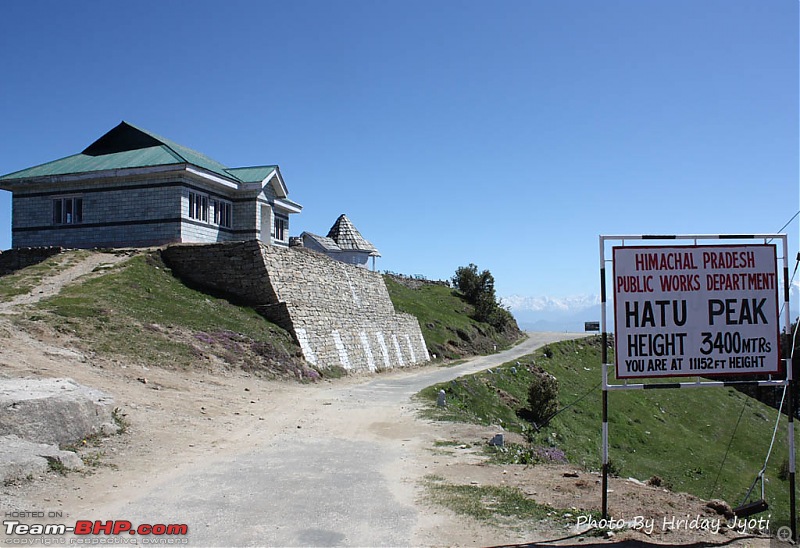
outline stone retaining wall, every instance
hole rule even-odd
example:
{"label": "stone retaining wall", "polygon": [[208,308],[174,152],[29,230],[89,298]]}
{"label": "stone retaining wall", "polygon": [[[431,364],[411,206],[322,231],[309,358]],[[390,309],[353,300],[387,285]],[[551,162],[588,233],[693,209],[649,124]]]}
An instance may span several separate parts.
{"label": "stone retaining wall", "polygon": [[40,263],[53,256],[63,252],[63,248],[59,247],[35,247],[29,248],[11,249],[6,251],[0,252],[0,276],[5,275],[26,267]]}
{"label": "stone retaining wall", "polygon": [[254,241],[206,245],[173,245],[161,252],[165,261],[177,275],[194,285],[230,295],[256,307],[267,318],[291,332],[302,349],[306,361],[320,367],[340,366],[348,370],[372,371],[422,363],[430,359],[418,322],[413,316],[395,311],[382,278],[379,274],[343,263],[306,249],[266,246]]}

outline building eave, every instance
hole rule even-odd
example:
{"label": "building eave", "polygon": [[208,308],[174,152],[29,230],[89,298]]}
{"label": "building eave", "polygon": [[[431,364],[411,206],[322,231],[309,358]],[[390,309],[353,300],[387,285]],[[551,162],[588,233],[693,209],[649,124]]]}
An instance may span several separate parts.
{"label": "building eave", "polygon": [[21,191],[28,186],[32,187],[49,186],[59,184],[77,183],[101,179],[122,178],[162,174],[172,172],[178,173],[183,172],[193,176],[233,190],[238,190],[240,185],[234,181],[223,178],[209,171],[190,164],[171,164],[165,165],[127,168],[85,172],[70,174],[51,175],[0,181],[0,189],[15,192]]}
{"label": "building eave", "polygon": [[286,199],[275,199],[274,204],[275,206],[284,210],[290,213],[300,213],[302,210],[302,206],[290,200]]}
{"label": "building eave", "polygon": [[88,181],[96,179],[118,178],[131,176],[159,174],[174,171],[183,171],[186,164],[171,164],[167,165],[127,168],[54,175],[50,175],[9,180],[0,180],[0,189],[14,192],[22,189],[19,187],[30,186],[47,185]]}
{"label": "building eave", "polygon": [[238,190],[242,187],[241,183],[228,179],[222,177],[214,173],[191,164],[186,164],[185,169],[188,173],[224,186],[230,189]]}

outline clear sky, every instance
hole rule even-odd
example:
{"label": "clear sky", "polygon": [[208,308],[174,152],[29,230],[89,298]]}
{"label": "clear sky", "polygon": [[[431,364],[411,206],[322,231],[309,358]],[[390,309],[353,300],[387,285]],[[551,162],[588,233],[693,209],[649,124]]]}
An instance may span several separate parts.
{"label": "clear sky", "polygon": [[[231,167],[279,163],[291,197],[305,208],[292,218],[291,235],[307,230],[323,235],[343,212],[382,253],[378,268],[448,279],[457,267],[472,262],[494,273],[498,295],[564,296],[598,293],[598,234],[775,232],[798,211],[798,0],[541,0],[509,1],[437,0],[163,1],[109,2],[21,0],[0,5],[0,173],[4,174],[77,153],[123,119],[194,149]],[[0,250],[11,246],[10,193],[0,191]],[[797,249],[798,220],[788,226],[792,255]]]}

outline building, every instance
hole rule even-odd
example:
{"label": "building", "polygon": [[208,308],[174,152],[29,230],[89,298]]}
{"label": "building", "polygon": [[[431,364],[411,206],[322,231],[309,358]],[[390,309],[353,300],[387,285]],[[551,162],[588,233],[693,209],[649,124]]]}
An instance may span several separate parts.
{"label": "building", "polygon": [[12,247],[62,246],[75,248],[156,246],[172,243],[209,243],[256,239],[268,245],[289,245],[289,216],[301,212],[302,206],[288,199],[288,191],[277,165],[229,168],[202,154],[123,121],[80,153],[0,177],[0,189],[12,191]]}
{"label": "building", "polygon": [[307,232],[301,234],[304,247],[323,253],[339,261],[359,266],[366,267],[369,257],[373,259],[373,271],[375,267],[375,259],[381,255],[374,245],[364,238],[345,214],[341,214],[325,237]]}

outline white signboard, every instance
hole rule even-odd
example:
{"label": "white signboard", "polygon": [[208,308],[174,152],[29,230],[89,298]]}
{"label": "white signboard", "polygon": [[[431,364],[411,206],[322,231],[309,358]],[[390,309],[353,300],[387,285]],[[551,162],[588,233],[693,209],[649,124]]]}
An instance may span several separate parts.
{"label": "white signboard", "polygon": [[774,245],[758,244],[754,245],[613,247],[613,281],[617,378],[637,378],[683,376],[709,376],[778,373],[781,369],[780,363],[776,249]]}

